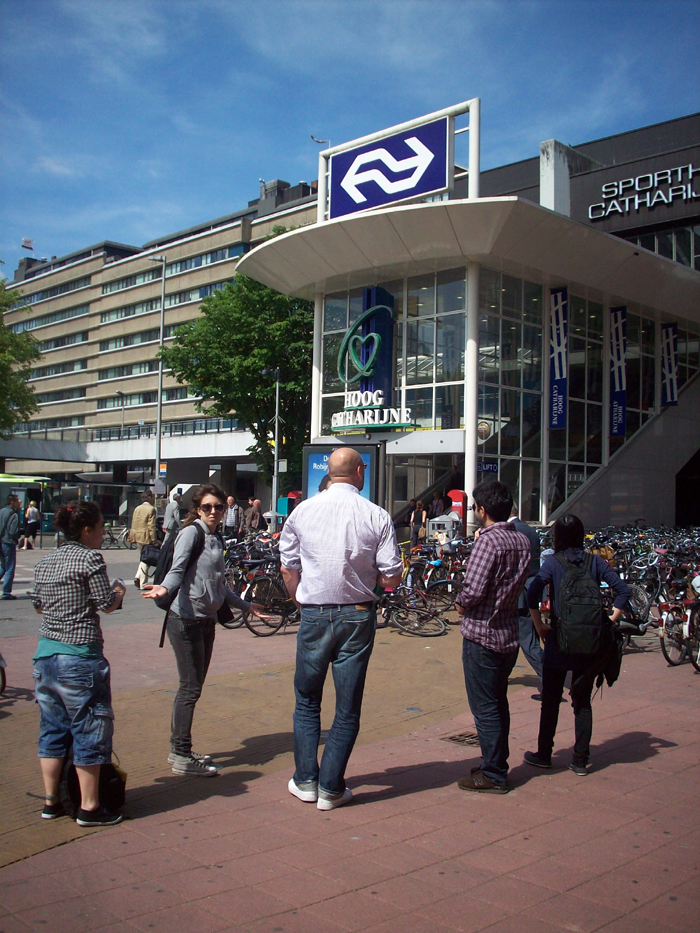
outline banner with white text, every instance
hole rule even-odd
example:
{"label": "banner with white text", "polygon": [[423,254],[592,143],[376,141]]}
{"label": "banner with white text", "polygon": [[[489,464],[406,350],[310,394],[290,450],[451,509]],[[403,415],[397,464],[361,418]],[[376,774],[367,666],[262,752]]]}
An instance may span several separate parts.
{"label": "banner with white text", "polygon": [[610,414],[609,437],[624,437],[626,432],[626,331],[627,319],[625,306],[610,309]]}
{"label": "banner with white text", "polygon": [[550,389],[549,393],[550,401],[549,424],[550,429],[566,428],[567,420],[567,347],[568,321],[568,291],[566,286],[550,290]]}

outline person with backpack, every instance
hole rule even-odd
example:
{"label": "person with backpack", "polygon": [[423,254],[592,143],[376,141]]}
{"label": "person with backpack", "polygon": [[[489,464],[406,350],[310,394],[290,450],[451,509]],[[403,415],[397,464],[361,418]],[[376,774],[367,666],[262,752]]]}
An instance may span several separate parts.
{"label": "person with backpack", "polygon": [[218,613],[226,603],[262,618],[263,607],[247,603],[225,586],[224,542],[218,531],[226,506],[226,492],[215,483],[199,486],[192,498],[192,504],[181,531],[175,540],[172,563],[161,584],[147,584],[142,587],[144,599],[161,600],[175,593],[166,617],[166,631],[175,655],[179,678],[179,687],[173,705],[169,761],[175,774],[213,777],[219,772],[209,755],[195,753],[192,748],[192,725],[195,707],[201,693],[212,655]]}
{"label": "person with backpack", "polygon": [[[570,514],[556,520],[553,530],[554,553],[546,558],[528,590],[528,603],[534,624],[545,644],[542,671],[542,699],[537,752],[525,752],[524,760],[532,766],[551,769],[552,752],[566,677],[571,670],[573,683],[571,692],[575,727],[575,743],[569,769],[579,776],[587,776],[592,730],[591,698],[593,679],[585,676],[594,662],[608,650],[613,637],[612,626],[621,616],[630,596],[629,588],[602,558],[584,552],[584,526],[578,517]],[[549,586],[552,625],[543,625],[539,607],[543,589]],[[614,594],[614,607],[609,618],[603,608],[600,587],[602,581],[606,582]]]}

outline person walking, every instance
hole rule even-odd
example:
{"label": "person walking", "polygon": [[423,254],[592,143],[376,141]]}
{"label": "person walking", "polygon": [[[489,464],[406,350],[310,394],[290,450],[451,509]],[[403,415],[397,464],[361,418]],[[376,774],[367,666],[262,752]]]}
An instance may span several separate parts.
{"label": "person walking", "polygon": [[114,714],[111,707],[110,666],[103,653],[103,638],[98,611],[110,613],[121,607],[126,588],[118,581],[111,588],[104,559],[98,550],[103,538],[103,518],[96,503],[74,501],[59,507],[54,516],[54,524],[63,533],[65,544],[42,558],[35,567],[33,589],[29,592],[35,609],[42,615],[33,673],[40,718],[39,755],[45,791],[45,803],[41,817],[50,820],[65,814],[59,795],[59,784],[65,761],[71,746],[81,794],[81,803],[77,815],[77,825],[88,827],[113,825],[122,821],[121,812],[106,810],[99,802],[99,778],[101,765],[111,763]]}
{"label": "person walking", "polygon": [[244,521],[241,508],[237,505],[233,496],[228,496],[226,501],[227,505],[224,517],[224,538],[239,538],[241,533]]}
{"label": "person walking", "polygon": [[[22,550],[27,550],[34,547],[36,538],[40,524],[40,516],[36,501],[31,501],[25,512],[25,523],[24,542]],[[31,545],[29,540],[31,537]]]}
{"label": "person walking", "polygon": [[260,499],[254,499],[251,506],[246,510],[245,517],[246,530],[249,534],[267,530],[267,522],[262,512],[261,507],[262,504]]}
{"label": "person walking", "polygon": [[17,600],[16,596],[12,594],[12,590],[16,566],[16,554],[20,533],[20,524],[19,515],[21,506],[19,499],[16,494],[8,494],[6,507],[0,510],[0,555],[2,559],[2,574],[0,578],[3,584],[2,600]]}
{"label": "person walking", "polygon": [[409,522],[411,529],[411,547],[417,547],[421,541],[425,541],[426,533],[427,512],[425,509],[422,500],[417,500],[415,507],[410,516]]}
{"label": "person walking", "polygon": [[[401,581],[402,565],[392,521],[388,512],[359,495],[364,485],[365,465],[359,453],[350,447],[337,448],[329,458],[330,483],[325,492],[299,504],[286,521],[279,541],[282,572],[289,594],[301,608],[301,621],[298,634],[294,685],[296,702],[293,720],[295,771],[287,786],[290,793],[304,802],[316,802],[318,810],[330,810],[345,805],[353,798],[343,776],[358,733],[366,672],[374,644],[377,598],[376,587],[396,587]],[[336,696],[335,716],[326,741],[319,768],[320,714],[324,683],[330,665],[332,669]]]}
{"label": "person walking", "polygon": [[[217,484],[206,484],[198,488],[192,498],[192,504],[182,529],[176,540],[171,568],[160,585],[147,584],[142,587],[144,599],[154,599],[165,596],[172,590],[178,590],[167,616],[167,634],[175,655],[179,678],[179,687],[173,704],[169,761],[174,773],[210,777],[219,772],[209,755],[195,753],[192,749],[192,728],[195,706],[200,696],[212,656],[218,612],[225,602],[261,618],[262,607],[247,603],[226,587],[224,577],[223,541],[217,530],[225,510],[226,494]],[[201,535],[201,550],[192,561],[193,552]]]}
{"label": "person walking", "polygon": [[[557,643],[557,600],[568,564],[580,567],[588,565],[587,569],[598,585],[604,580],[614,593],[614,603],[610,619],[612,624],[619,619],[630,597],[630,588],[602,558],[596,555],[586,555],[584,551],[584,525],[577,516],[570,514],[555,520],[553,531],[554,554],[547,557],[538,572],[528,590],[528,603],[533,622],[539,634],[545,641],[542,677],[542,701],[537,752],[526,752],[524,758],[527,763],[540,768],[550,769],[559,712],[567,671],[573,672],[571,693],[574,718],[575,740],[572,758],[568,768],[580,776],[587,776],[592,732],[592,717],[591,696],[594,678],[585,678],[586,671],[591,665],[591,658],[581,658],[563,653]],[[550,605],[554,607],[550,627],[543,624],[539,607],[545,585],[550,587]]]}
{"label": "person walking", "polygon": [[526,658],[538,677],[539,685],[539,692],[532,694],[532,699],[541,701],[543,651],[537,631],[531,618],[527,600],[527,589],[533,581],[540,568],[540,556],[541,546],[539,536],[533,528],[518,517],[518,508],[514,503],[509,521],[520,532],[526,536],[530,544],[531,559],[524,588],[518,602],[519,644]]}
{"label": "person walking", "polygon": [[[148,490],[142,494],[142,504],[135,509],[132,516],[132,523],[129,537],[130,541],[139,545],[139,555],[147,544],[155,544],[157,540],[156,510],[154,506],[154,496],[152,491]],[[140,590],[149,580],[151,573],[150,567],[140,560],[134,579],[134,585]]]}
{"label": "person walking", "polygon": [[482,482],[474,489],[472,510],[480,527],[472,550],[462,591],[456,598],[457,611],[462,615],[461,632],[463,639],[462,657],[467,695],[480,743],[483,764],[468,777],[457,782],[461,790],[507,794],[510,716],[507,695],[508,678],[517,658],[519,643],[517,604],[530,566],[531,554],[529,540],[508,522],[513,502],[508,488],[498,481]]}
{"label": "person walking", "polygon": [[163,530],[166,536],[176,536],[182,527],[182,523],[180,515],[180,505],[181,497],[179,493],[173,492],[165,510],[163,522]]}

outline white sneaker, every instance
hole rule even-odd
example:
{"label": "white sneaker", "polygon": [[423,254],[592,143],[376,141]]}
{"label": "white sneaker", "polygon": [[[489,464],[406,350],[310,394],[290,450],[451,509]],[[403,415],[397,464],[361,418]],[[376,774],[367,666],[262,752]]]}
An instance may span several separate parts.
{"label": "white sneaker", "polygon": [[303,789],[298,786],[294,780],[294,778],[291,778],[288,784],[288,790],[293,795],[304,802],[316,802],[318,798],[318,792],[316,788],[312,789]]}
{"label": "white sneaker", "polygon": [[353,795],[350,789],[346,788],[342,794],[332,796],[326,794],[322,791],[319,791],[317,806],[318,810],[331,810],[345,805],[351,801]]}
{"label": "white sneaker", "polygon": [[218,774],[218,768],[211,763],[206,763],[192,756],[187,756],[173,755],[172,771],[176,774],[201,776],[204,777],[212,777]]}
{"label": "white sneaker", "polygon": [[[189,757],[193,758],[206,764],[212,764],[214,759],[209,755],[196,753],[192,751]],[[168,762],[172,764],[175,763],[175,759],[178,757],[177,754],[171,751],[167,758]]]}

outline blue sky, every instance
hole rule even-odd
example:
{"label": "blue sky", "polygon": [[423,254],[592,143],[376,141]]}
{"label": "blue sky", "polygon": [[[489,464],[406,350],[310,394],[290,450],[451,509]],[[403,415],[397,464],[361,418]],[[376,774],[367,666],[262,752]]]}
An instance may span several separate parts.
{"label": "blue sky", "polygon": [[3,146],[0,182],[0,256],[9,279],[22,255],[21,237],[35,237],[35,256],[61,255],[107,239],[134,245],[241,208],[259,194],[259,179],[315,180],[318,151],[309,134],[339,143],[476,96],[482,98],[482,169],[537,155],[540,141],[554,137],[572,145],[700,110],[700,2],[689,0],[323,0],[0,0],[1,124]]}

